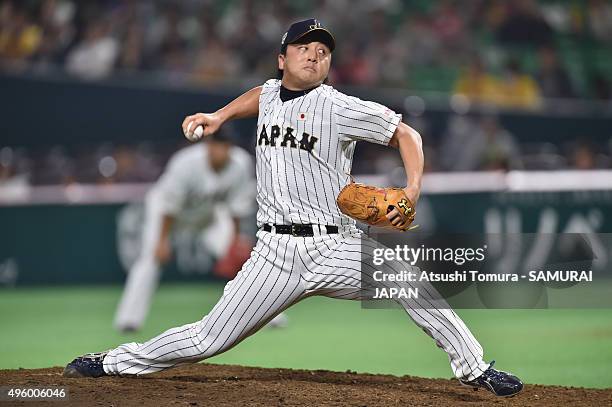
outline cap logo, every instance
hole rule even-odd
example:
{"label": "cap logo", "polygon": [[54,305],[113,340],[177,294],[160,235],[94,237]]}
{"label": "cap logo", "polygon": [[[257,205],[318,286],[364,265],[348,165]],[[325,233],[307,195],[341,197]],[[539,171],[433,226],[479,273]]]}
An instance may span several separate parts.
{"label": "cap logo", "polygon": [[283,45],[284,44],[288,34],[288,32],[286,32],[283,36],[281,41],[281,45]]}
{"label": "cap logo", "polygon": [[321,28],[321,23],[319,22],[315,19],[314,22],[314,24],[309,26],[309,30],[310,29],[312,30],[317,28]]}

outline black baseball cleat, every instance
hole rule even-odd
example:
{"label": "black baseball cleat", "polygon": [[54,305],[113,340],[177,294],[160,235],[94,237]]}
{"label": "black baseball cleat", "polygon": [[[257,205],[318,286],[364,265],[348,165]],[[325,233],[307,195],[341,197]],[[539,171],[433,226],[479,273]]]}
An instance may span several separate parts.
{"label": "black baseball cleat", "polygon": [[471,381],[467,381],[459,380],[463,385],[470,386],[477,390],[480,388],[485,388],[497,396],[502,397],[509,397],[518,394],[523,388],[523,384],[520,379],[510,373],[502,371],[499,371],[493,368],[495,361],[492,361],[489,367],[482,375]]}
{"label": "black baseball cleat", "polygon": [[72,378],[83,377],[91,377],[95,378],[107,375],[104,371],[103,366],[103,360],[109,352],[101,352],[99,353],[91,353],[76,358],[66,366],[63,372],[63,376]]}
{"label": "black baseball cleat", "polygon": [[117,330],[122,334],[130,334],[137,333],[140,329],[138,326],[134,325],[126,325],[124,326],[118,327]]}

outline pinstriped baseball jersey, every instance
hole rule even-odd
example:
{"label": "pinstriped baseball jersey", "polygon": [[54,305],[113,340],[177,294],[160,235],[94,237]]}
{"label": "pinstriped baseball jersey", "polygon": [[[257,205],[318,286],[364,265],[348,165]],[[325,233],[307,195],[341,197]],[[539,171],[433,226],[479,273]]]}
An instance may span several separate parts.
{"label": "pinstriped baseball jersey", "polygon": [[283,102],[280,97],[281,80],[272,79],[266,82],[263,86],[259,102],[259,111],[256,144],[257,200],[259,208],[257,219],[259,227],[264,223],[281,224],[318,224],[353,225],[356,221],[340,213],[335,200],[341,189],[348,183],[356,141],[361,140],[387,145],[401,119],[400,115],[377,103],[365,101],[344,94],[327,85],[321,85],[302,96]]}
{"label": "pinstriped baseball jersey", "polygon": [[[250,257],[234,280],[227,284],[221,298],[211,311],[198,322],[170,329],[145,343],[128,343],[111,350],[103,361],[106,374],[148,374],[185,363],[202,360],[226,351],[254,333],[286,308],[312,295],[358,300],[362,297],[362,274],[372,276],[374,268],[362,260],[379,244],[353,227],[346,227],[343,231],[312,236],[294,236],[263,228],[257,233],[258,241]],[[287,89],[281,89],[279,80],[269,80],[263,87],[260,97],[256,147],[257,199],[259,206],[257,219],[260,226],[265,223],[282,224],[299,223],[330,224],[351,226],[355,222],[339,213],[335,200],[340,190],[348,181],[356,140],[362,140],[388,145],[401,117],[384,106],[345,95],[326,85],[280,98]],[[489,367],[483,360],[483,349],[463,322],[446,304],[440,304],[440,296],[428,282],[422,286],[422,294],[416,302],[401,299],[397,300],[416,324],[424,330],[448,355],[455,377],[473,381]],[[413,267],[398,260],[388,264],[395,272]],[[386,282],[393,286],[401,286],[396,282]]]}

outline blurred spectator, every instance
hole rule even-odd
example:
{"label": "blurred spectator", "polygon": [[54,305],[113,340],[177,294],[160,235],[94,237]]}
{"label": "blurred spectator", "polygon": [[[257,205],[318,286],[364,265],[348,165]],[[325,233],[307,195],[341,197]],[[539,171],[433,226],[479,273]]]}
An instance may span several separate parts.
{"label": "blurred spectator", "polygon": [[133,72],[144,68],[144,30],[142,26],[136,23],[128,27],[126,36],[119,54],[117,62],[117,68],[121,71]]}
{"label": "blurred spectator", "polygon": [[535,76],[542,91],[542,95],[547,98],[570,98],[575,96],[573,90],[571,82],[566,70],[560,64],[555,49],[548,47],[540,49],[538,54],[539,58],[540,66],[539,72]]}
{"label": "blurred spectator", "polygon": [[517,61],[512,59],[506,65],[503,75],[499,79],[485,71],[483,63],[480,59],[475,58],[470,65],[459,77],[455,83],[453,93],[466,96],[471,100],[478,103],[493,104],[500,107],[511,108],[533,109],[539,107],[541,103],[540,91],[536,82],[530,75],[522,72]]}
{"label": "blurred spectator", "polygon": [[339,57],[334,69],[335,79],[338,84],[372,85],[376,80],[376,76],[375,69],[370,58],[364,53],[364,49],[355,44],[349,44],[347,43],[343,52]]}
{"label": "blurred spectator", "polygon": [[[267,36],[271,35],[266,30],[270,30],[270,26],[265,29],[257,24],[257,17],[253,14],[248,14],[244,16],[244,23],[241,29],[235,31],[232,35],[230,43],[226,45],[226,52],[236,55],[234,50],[241,50],[240,57],[242,61],[235,60],[231,63],[235,65],[235,73],[240,69],[244,67],[255,67],[261,62],[262,56],[267,50],[269,41]],[[270,62],[274,62],[276,58],[273,58]],[[279,27],[279,32],[284,29]],[[249,12],[254,14],[254,11]]]}
{"label": "blurred spectator", "polygon": [[235,56],[219,39],[213,37],[208,39],[204,46],[197,51],[197,55],[195,65],[193,72],[196,80],[203,83],[214,83],[222,81],[225,76],[235,76],[239,74],[240,69],[239,60]]}
{"label": "blurred spectator", "polygon": [[568,159],[560,153],[557,143],[547,142],[523,142],[521,145],[521,160],[525,169],[528,170],[557,170],[568,167],[567,166]]}
{"label": "blurred spectator", "polygon": [[497,89],[497,81],[494,76],[487,72],[481,59],[475,57],[470,64],[458,78],[454,86],[454,93],[464,95],[474,102],[481,103],[495,103],[497,98],[495,93]]}
{"label": "blurred spectator", "polygon": [[439,39],[431,23],[430,17],[423,15],[411,15],[409,12],[397,33],[398,40],[401,41],[407,51],[406,57],[408,62],[415,65],[427,65],[434,62],[441,46]]}
{"label": "blurred spectator", "polygon": [[445,133],[441,145],[439,163],[442,171],[465,171],[474,170],[478,167],[479,161],[479,156],[477,143],[480,142],[473,136],[476,134],[477,126],[475,121],[468,116],[456,115],[449,118]]}
{"label": "blurred spectator", "polygon": [[26,10],[14,7],[12,2],[2,2],[0,5],[0,58],[10,61],[12,66],[22,62],[35,53],[40,45],[42,37],[42,32],[40,26],[35,22],[31,18]]}
{"label": "blurred spectator", "polygon": [[406,87],[407,74],[407,50],[397,38],[394,39],[387,42],[381,49],[381,60],[384,61],[378,68],[379,74],[379,85],[383,87]]}
{"label": "blurred spectator", "polygon": [[10,147],[2,147],[0,150],[0,184],[5,185],[10,184],[14,180],[18,178],[26,178],[22,176],[25,174],[18,175],[15,154],[14,149]]}
{"label": "blurred spectator", "polygon": [[66,51],[73,40],[75,35],[75,30],[71,22],[75,13],[75,5],[68,1],[45,0],[41,6],[40,15],[40,20],[43,34],[41,44],[33,58],[34,66],[38,71],[53,69],[55,65],[60,63]]}
{"label": "blurred spectator", "polygon": [[0,199],[3,201],[9,201],[25,197],[29,191],[29,178],[27,173],[21,172],[19,170],[15,150],[9,147],[4,147],[0,149]]}
{"label": "blurred spectator", "polygon": [[478,137],[482,137],[482,141],[480,155],[480,161],[478,167],[479,170],[502,170],[507,171],[511,169],[521,169],[522,167],[520,152],[518,145],[512,134],[500,126],[497,116],[484,116],[479,123],[480,131],[476,133]]}
{"label": "blurred spectator", "polygon": [[535,109],[541,105],[541,97],[540,90],[536,82],[532,76],[523,72],[518,61],[514,59],[510,59],[507,63],[504,71],[500,80],[496,82],[495,98],[498,106],[509,108]]}
{"label": "blurred spectator", "polygon": [[506,17],[499,27],[497,33],[497,37],[501,43],[532,46],[533,45],[547,45],[552,43],[553,33],[551,28],[542,16],[537,4],[532,0],[518,0],[510,2],[504,2],[507,8],[506,13]]}
{"label": "blurred spectator", "polygon": [[608,42],[612,42],[612,5],[609,1],[599,0],[589,0],[588,4],[587,15],[589,27],[594,37],[601,41]]}
{"label": "blurred spectator", "polygon": [[44,152],[42,158],[36,161],[38,167],[34,178],[36,184],[54,185],[59,184],[68,185],[76,181],[77,169],[73,158],[65,147],[57,145]]}
{"label": "blurred spectator", "polygon": [[573,149],[572,147],[570,158],[571,164],[573,169],[584,170],[588,170],[597,168],[596,161],[596,157],[594,149],[591,144],[583,140],[577,143]]}
{"label": "blurred spectator", "polygon": [[141,143],[137,145],[124,145],[114,146],[110,144],[104,144],[98,147],[93,156],[89,158],[90,162],[96,162],[95,174],[90,174],[96,182],[104,184],[117,183],[129,183],[150,182],[156,179],[159,175],[163,166],[157,159],[156,155],[152,147],[146,143]]}
{"label": "blurred spectator", "polygon": [[87,79],[98,79],[109,75],[113,69],[119,50],[119,45],[116,39],[111,36],[109,23],[100,18],[88,25],[83,40],[68,54],[66,64],[68,72],[80,77]]}
{"label": "blurred spectator", "polygon": [[432,27],[437,36],[441,48],[441,52],[438,59],[446,63],[451,63],[456,61],[456,57],[466,53],[470,50],[468,38],[468,33],[466,30],[466,21],[459,11],[458,5],[463,3],[452,0],[444,0],[439,2],[434,13],[432,21]]}
{"label": "blurred spectator", "polygon": [[579,15],[575,15],[577,11],[575,6],[561,3],[559,2],[540,2],[539,5],[543,18],[551,27],[555,32],[560,33],[569,34],[574,32],[580,32],[582,29]]}
{"label": "blurred spectator", "polygon": [[437,6],[432,23],[432,27],[441,41],[445,43],[449,41],[455,43],[462,40],[465,33],[464,30],[464,22],[457,9],[457,5],[455,1],[447,0],[442,0]]}
{"label": "blurred spectator", "polygon": [[489,3],[486,7],[482,7],[482,18],[486,31],[492,33],[496,33],[499,29],[502,24],[506,21],[508,10],[506,3],[498,1],[494,1]]}
{"label": "blurred spectator", "polygon": [[478,120],[464,116],[455,116],[450,118],[440,152],[440,163],[443,170],[460,171],[493,170],[502,170],[517,169],[522,167],[518,145],[511,134],[499,124],[497,117],[490,114]]}

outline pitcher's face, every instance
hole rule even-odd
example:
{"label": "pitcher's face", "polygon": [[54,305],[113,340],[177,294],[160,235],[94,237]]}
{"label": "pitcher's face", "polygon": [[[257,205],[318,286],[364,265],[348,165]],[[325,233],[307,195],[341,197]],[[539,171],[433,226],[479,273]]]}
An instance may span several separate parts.
{"label": "pitcher's face", "polygon": [[292,90],[306,90],[320,85],[328,77],[331,61],[331,53],[327,45],[320,42],[315,41],[305,44],[288,44],[285,55],[280,54],[278,58],[278,68],[283,70],[283,77],[282,82],[285,87]]}

